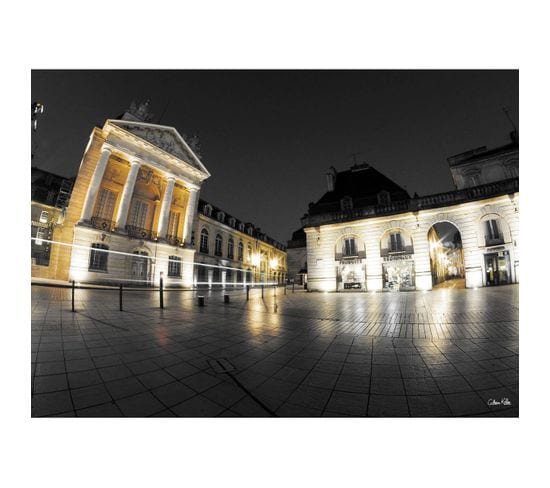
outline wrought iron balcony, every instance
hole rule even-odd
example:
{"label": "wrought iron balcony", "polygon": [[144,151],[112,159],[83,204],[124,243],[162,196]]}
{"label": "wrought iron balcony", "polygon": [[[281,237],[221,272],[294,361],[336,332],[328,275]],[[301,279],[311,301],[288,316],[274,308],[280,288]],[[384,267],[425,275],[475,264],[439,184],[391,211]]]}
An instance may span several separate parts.
{"label": "wrought iron balcony", "polygon": [[98,216],[93,216],[91,219],[91,223],[94,228],[110,232],[115,229],[115,222]]}
{"label": "wrought iron balcony", "polygon": [[157,233],[151,230],[131,225],[126,225],[126,229],[128,236],[142,239],[147,240],[157,240]]}
{"label": "wrought iron balcony", "polygon": [[490,246],[494,246],[502,244],[504,244],[504,239],[502,234],[500,233],[499,233],[495,235],[486,235],[485,238],[485,244],[487,247]]}
{"label": "wrought iron balcony", "polygon": [[387,248],[382,248],[380,254],[381,257],[392,256],[397,256],[402,255],[413,254],[414,250],[412,245],[406,246],[402,245],[401,247]]}
{"label": "wrought iron balcony", "polygon": [[169,244],[174,246],[178,246],[182,244],[182,240],[176,236],[174,235],[167,234],[166,236],[166,240]]}

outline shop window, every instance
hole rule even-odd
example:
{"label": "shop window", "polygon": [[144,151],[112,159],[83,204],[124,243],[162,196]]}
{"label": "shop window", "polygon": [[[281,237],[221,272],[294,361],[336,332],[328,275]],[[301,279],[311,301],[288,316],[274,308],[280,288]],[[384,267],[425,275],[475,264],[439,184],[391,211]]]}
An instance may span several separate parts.
{"label": "shop window", "polygon": [[208,233],[207,229],[202,229],[200,237],[200,252],[207,253],[209,252]]}
{"label": "shop window", "polygon": [[215,240],[215,255],[220,256],[222,256],[222,238],[220,234],[217,234]]}
{"label": "shop window", "polygon": [[345,238],[343,242],[343,255],[347,257],[352,257],[357,256],[357,252],[355,239],[353,238]]}
{"label": "shop window", "polygon": [[177,256],[169,256],[168,267],[168,276],[171,277],[181,277],[181,258]]}
{"label": "shop window", "polygon": [[109,248],[104,244],[98,243],[94,243],[91,247],[89,262],[89,271],[107,271],[108,252]]}

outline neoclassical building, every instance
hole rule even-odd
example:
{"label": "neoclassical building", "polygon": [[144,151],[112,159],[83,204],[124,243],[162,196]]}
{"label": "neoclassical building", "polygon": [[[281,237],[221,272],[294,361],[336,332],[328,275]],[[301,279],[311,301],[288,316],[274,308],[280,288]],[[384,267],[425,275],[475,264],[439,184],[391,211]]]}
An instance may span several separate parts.
{"label": "neoclassical building", "polygon": [[458,155],[448,159],[457,190],[438,194],[411,198],[405,190],[368,164],[360,164],[340,173],[333,169],[327,176],[328,190],[318,202],[310,204],[309,211],[302,219],[306,240],[308,290],[321,291],[366,290],[427,290],[446,281],[456,280],[452,284],[462,283],[468,288],[519,282],[519,143],[517,133],[513,132],[511,145],[489,150],[484,147]]}
{"label": "neoclassical building", "polygon": [[[222,218],[218,208],[214,218],[201,206],[201,214],[197,213],[201,185],[210,175],[196,152],[174,128],[151,123],[147,103],[139,106],[134,105],[120,119],[108,119],[103,126],[94,128],[83,156],[68,204],[58,206],[54,224],[49,220],[43,224],[47,211],[33,219],[32,237],[34,258],[32,276],[81,282],[118,283],[141,285],[157,284],[162,275],[167,284],[189,287],[199,283],[211,286],[266,280],[283,280],[286,270],[286,257],[283,246],[261,233],[250,223],[241,231],[242,223],[229,216]],[[206,253],[201,246],[201,239],[193,239],[204,231],[211,233],[211,245]],[[38,258],[37,249],[48,244],[48,260]],[[42,226],[49,228],[48,238],[43,240]],[[240,260],[240,242],[246,251]],[[256,255],[259,259],[257,276],[255,263]],[[255,250],[252,256],[247,253],[250,246]],[[234,248],[232,256],[229,246],[232,241]],[[271,266],[265,268],[266,256]],[[250,277],[243,276],[250,269]],[[237,270],[243,269],[242,277]]]}

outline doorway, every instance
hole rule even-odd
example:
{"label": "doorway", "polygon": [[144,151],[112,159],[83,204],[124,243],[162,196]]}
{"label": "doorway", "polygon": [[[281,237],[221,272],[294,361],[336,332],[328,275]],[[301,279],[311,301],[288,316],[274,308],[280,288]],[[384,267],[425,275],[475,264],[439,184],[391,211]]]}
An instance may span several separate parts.
{"label": "doorway", "polygon": [[461,235],[459,231],[454,225],[449,222],[440,222],[433,225],[428,232],[428,237],[430,256],[430,265],[432,277],[432,286],[435,288],[465,288],[464,257]]}
{"label": "doorway", "polygon": [[493,253],[485,254],[485,268],[486,286],[495,286],[507,284],[511,283],[510,276],[510,262],[509,251],[502,251]]}

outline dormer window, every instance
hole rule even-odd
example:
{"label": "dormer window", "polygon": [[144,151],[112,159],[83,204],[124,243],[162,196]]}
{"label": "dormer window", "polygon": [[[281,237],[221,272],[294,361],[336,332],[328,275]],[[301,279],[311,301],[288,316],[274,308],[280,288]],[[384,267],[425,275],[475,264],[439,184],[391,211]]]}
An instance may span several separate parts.
{"label": "dormer window", "polygon": [[249,226],[251,227],[248,227],[247,232],[251,237],[253,234],[253,227]]}
{"label": "dormer window", "polygon": [[206,216],[210,217],[212,213],[212,206],[210,204],[206,204],[204,207],[203,211]]}
{"label": "dormer window", "polygon": [[228,222],[230,226],[234,228],[236,224],[236,219],[233,217],[231,217]]}
{"label": "dormer window", "polygon": [[350,196],[346,196],[342,198],[340,202],[342,211],[349,211],[353,209],[353,200]]}
{"label": "dormer window", "polygon": [[511,161],[505,164],[505,169],[507,177],[511,178],[515,178],[519,176],[519,174],[518,161]]}
{"label": "dormer window", "polygon": [[386,205],[390,203],[391,201],[390,193],[385,190],[381,190],[377,195],[378,204],[381,205]]}
{"label": "dormer window", "polygon": [[218,221],[223,223],[225,219],[225,213],[223,211],[219,211],[217,214],[217,219]]}
{"label": "dormer window", "polygon": [[243,232],[245,231],[245,227],[244,223],[240,223],[239,226],[239,231]]}

